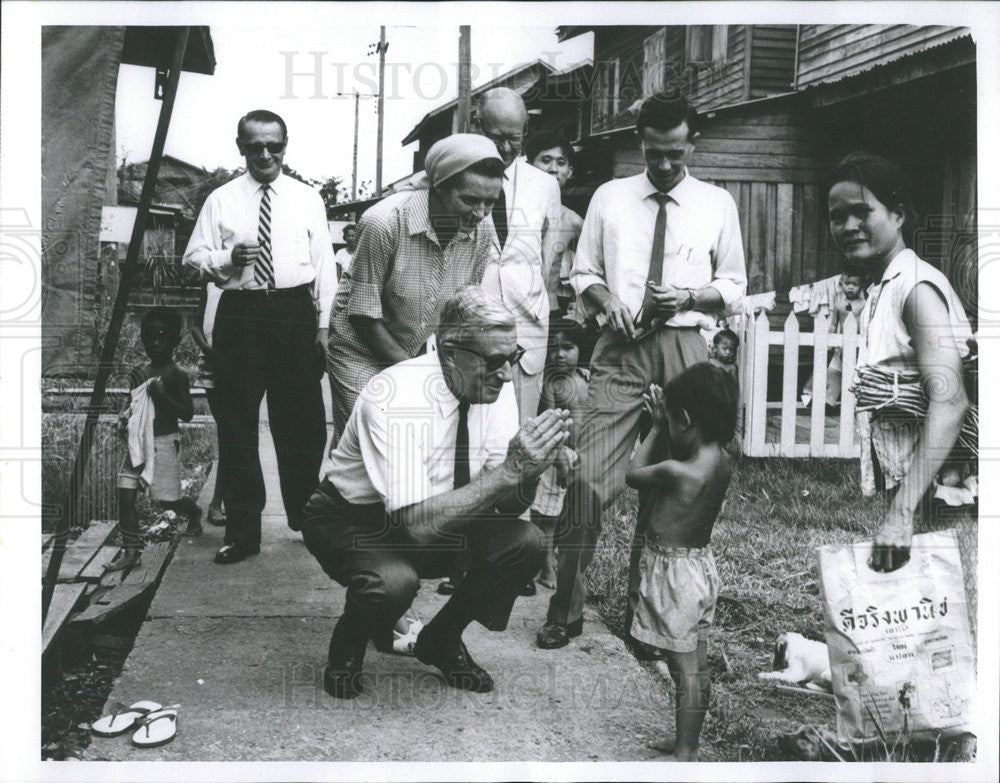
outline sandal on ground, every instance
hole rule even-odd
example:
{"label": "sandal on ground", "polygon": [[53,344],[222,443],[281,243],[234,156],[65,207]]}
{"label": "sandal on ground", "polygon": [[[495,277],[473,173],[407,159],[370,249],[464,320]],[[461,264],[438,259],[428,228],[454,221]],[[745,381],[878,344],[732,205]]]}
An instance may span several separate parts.
{"label": "sandal on ground", "polygon": [[149,714],[163,709],[162,705],[153,701],[143,700],[128,706],[116,701],[112,706],[112,713],[100,718],[92,724],[91,729],[94,734],[104,737],[111,737],[118,736],[127,732],[140,722],[143,718]]}
{"label": "sandal on ground", "polygon": [[141,747],[156,747],[169,743],[176,736],[177,718],[177,711],[175,707],[169,707],[147,714],[139,723],[139,727],[131,739],[134,746]]}
{"label": "sandal on ground", "polygon": [[414,646],[416,642],[417,637],[424,626],[420,620],[413,617],[407,617],[409,625],[406,634],[402,633],[394,628],[393,635],[392,652],[403,655],[412,655]]}

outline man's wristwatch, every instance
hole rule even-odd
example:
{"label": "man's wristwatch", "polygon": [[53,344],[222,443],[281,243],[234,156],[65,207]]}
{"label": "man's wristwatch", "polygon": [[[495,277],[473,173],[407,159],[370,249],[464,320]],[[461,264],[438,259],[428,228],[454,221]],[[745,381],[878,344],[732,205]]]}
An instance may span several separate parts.
{"label": "man's wristwatch", "polygon": [[694,289],[688,288],[686,289],[688,296],[683,308],[685,310],[693,310],[696,303],[696,295]]}

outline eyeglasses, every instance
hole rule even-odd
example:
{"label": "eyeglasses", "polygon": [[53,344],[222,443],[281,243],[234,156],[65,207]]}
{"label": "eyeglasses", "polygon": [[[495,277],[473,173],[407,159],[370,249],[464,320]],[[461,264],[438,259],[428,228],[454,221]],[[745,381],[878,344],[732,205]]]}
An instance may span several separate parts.
{"label": "eyeglasses", "polygon": [[483,135],[489,139],[496,145],[500,145],[506,143],[514,147],[519,147],[523,141],[523,135],[509,135],[489,133],[484,131]]}
{"label": "eyeglasses", "polygon": [[244,142],[242,146],[246,154],[260,155],[266,148],[272,155],[276,155],[280,153],[285,149],[286,142],[260,142],[248,143]]}
{"label": "eyeglasses", "polygon": [[483,360],[487,374],[496,373],[509,363],[512,367],[518,363],[525,353],[525,349],[518,345],[512,353],[508,355],[492,356],[486,356],[474,349],[455,343],[449,343],[448,347],[456,350],[460,350],[477,356]]}

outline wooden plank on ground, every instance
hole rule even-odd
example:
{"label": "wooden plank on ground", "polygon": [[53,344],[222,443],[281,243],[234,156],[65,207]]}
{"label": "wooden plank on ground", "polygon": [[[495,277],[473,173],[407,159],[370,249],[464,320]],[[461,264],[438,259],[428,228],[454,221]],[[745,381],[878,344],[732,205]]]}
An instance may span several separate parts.
{"label": "wooden plank on ground", "polygon": [[104,566],[111,562],[115,555],[121,549],[116,545],[110,545],[106,544],[97,552],[80,573],[78,579],[89,582],[99,582],[104,574]]}
{"label": "wooden plank on ground", "polygon": [[[116,523],[112,521],[92,521],[89,527],[74,541],[67,546],[59,571],[58,582],[74,581],[89,562],[104,545],[114,529]],[[42,556],[42,574],[44,578],[52,553],[52,547]]]}
{"label": "wooden plank on ground", "polygon": [[[176,544],[175,540],[151,543],[143,552],[140,563],[128,571],[123,577],[119,576],[119,583],[104,592],[83,611],[73,617],[72,624],[86,625],[101,622],[116,613],[136,603],[155,587]],[[108,577],[123,572],[112,572]]]}
{"label": "wooden plank on ground", "polygon": [[42,650],[43,654],[47,651],[65,624],[70,614],[86,589],[86,583],[77,583],[73,584],[56,584],[42,631]]}
{"label": "wooden plank on ground", "polygon": [[141,582],[130,584],[122,584],[108,591],[95,601],[91,601],[90,605],[84,610],[73,616],[70,624],[77,625],[87,625],[100,622],[114,614],[134,604],[156,585],[152,582]]}
{"label": "wooden plank on ground", "polygon": [[155,582],[165,566],[167,559],[176,545],[174,541],[162,541],[149,544],[143,552],[140,563],[129,571],[123,580],[122,584],[133,584]]}

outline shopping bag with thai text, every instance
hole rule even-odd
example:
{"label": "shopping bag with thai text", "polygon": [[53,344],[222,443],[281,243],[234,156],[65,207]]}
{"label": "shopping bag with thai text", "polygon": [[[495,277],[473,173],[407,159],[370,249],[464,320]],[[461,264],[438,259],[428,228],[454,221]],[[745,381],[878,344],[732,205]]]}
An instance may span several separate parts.
{"label": "shopping bag with thai text", "polygon": [[874,572],[868,565],[872,542],[818,547],[823,596],[825,627],[837,712],[838,738],[841,742],[893,738],[908,733],[913,740],[955,735],[969,730],[975,675],[961,561],[955,530],[914,535],[909,563],[890,573]]}

